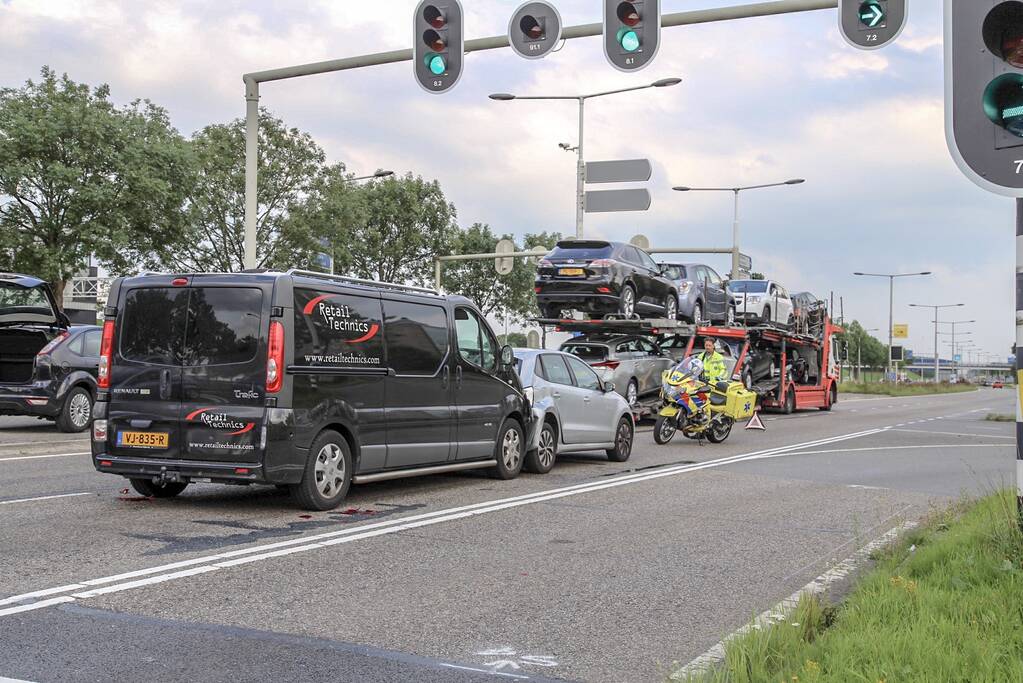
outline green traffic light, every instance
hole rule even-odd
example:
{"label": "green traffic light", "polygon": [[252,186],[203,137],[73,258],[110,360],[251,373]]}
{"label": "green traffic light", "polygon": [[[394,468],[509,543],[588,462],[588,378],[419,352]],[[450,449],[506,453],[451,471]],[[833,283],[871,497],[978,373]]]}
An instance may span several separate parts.
{"label": "green traffic light", "polygon": [[622,48],[627,52],[634,52],[640,48],[640,39],[636,31],[623,27],[618,32],[617,39]]}
{"label": "green traffic light", "polygon": [[1007,73],[996,78],[986,88],[983,95],[983,105],[985,114],[992,122],[1018,137],[1023,137],[1023,74],[1013,73]]}
{"label": "green traffic light", "polygon": [[447,65],[443,56],[433,53],[428,53],[424,59],[426,65],[434,75],[438,76],[444,74],[447,69]]}
{"label": "green traffic light", "polygon": [[862,24],[870,28],[874,28],[881,24],[885,19],[886,15],[884,9],[878,0],[867,0],[861,3],[859,10],[859,18]]}

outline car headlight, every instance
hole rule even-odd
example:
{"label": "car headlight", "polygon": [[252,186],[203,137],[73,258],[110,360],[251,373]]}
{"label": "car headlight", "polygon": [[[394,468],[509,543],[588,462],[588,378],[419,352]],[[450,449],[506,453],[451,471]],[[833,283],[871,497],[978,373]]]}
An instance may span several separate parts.
{"label": "car headlight", "polygon": [[748,295],[747,294],[746,299],[751,302],[759,302],[762,297],[758,295]]}
{"label": "car headlight", "polygon": [[692,287],[693,283],[689,281],[684,281],[679,284],[679,293],[684,295],[688,293]]}

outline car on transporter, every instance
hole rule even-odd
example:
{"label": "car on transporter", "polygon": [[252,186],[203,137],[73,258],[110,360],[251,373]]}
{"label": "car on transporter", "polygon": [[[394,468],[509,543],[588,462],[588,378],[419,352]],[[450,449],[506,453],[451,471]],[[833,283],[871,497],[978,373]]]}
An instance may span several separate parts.
{"label": "car on transporter", "polygon": [[714,269],[707,265],[695,263],[660,263],[665,277],[675,283],[678,296],[678,318],[697,324],[708,321],[712,324],[719,324],[729,325],[735,322],[734,310],[726,283]]}
{"label": "car on transporter", "polygon": [[516,367],[533,414],[532,427],[527,437],[526,470],[544,474],[553,468],[557,455],[572,452],[603,451],[610,461],[625,462],[631,455],[635,426],[630,406],[622,396],[615,392],[615,384],[601,380],[591,367],[575,356],[553,350],[515,349]]}
{"label": "car on transporter", "polygon": [[48,284],[40,279],[22,274],[0,273],[0,415],[33,416],[54,421],[59,430],[65,432],[82,432],[90,426],[96,389],[99,358],[100,327],[91,325],[71,325],[65,313],[60,310]]}
{"label": "car on transporter", "polygon": [[539,262],[535,283],[535,291],[539,308],[544,318],[553,319],[563,318],[566,311],[580,311],[598,319],[610,314],[628,319],[636,317],[656,317],[676,319],[678,312],[678,294],[675,284],[664,276],[663,268],[656,263],[647,252],[630,244],[597,240],[563,240]]}
{"label": "car on transporter", "polygon": [[603,381],[613,383],[618,393],[631,405],[636,405],[640,397],[659,391],[662,384],[661,373],[671,368],[674,362],[671,356],[660,348],[653,340],[645,336],[595,333],[575,337],[562,343],[560,350],[579,358],[596,370]]}
{"label": "car on transporter", "polygon": [[301,507],[314,510],[333,509],[343,500],[351,484],[470,469],[486,469],[499,480],[516,477],[523,465],[525,435],[531,427],[531,414],[517,376],[511,347],[501,347],[481,312],[467,299],[413,287],[294,270],[286,272],[154,275],[116,279],[111,286],[101,340],[97,402],[91,443],[95,469],[125,477],[140,494],[159,498],[177,496],[191,483],[270,484],[288,488]]}

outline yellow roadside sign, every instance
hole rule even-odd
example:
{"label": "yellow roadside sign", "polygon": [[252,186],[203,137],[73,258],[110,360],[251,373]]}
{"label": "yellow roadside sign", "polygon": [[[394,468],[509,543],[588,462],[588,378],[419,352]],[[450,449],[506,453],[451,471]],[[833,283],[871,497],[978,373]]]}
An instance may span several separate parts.
{"label": "yellow roadside sign", "polygon": [[908,338],[909,328],[908,324],[894,324],[892,336],[897,339],[904,339]]}

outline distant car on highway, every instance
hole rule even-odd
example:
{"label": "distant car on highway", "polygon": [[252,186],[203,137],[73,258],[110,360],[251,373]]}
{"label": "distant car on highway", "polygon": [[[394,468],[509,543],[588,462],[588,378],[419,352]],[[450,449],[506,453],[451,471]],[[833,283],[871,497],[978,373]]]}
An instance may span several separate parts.
{"label": "distant car on highway", "polygon": [[66,316],[58,307],[48,284],[37,278],[21,274],[0,273],[0,415],[16,415],[37,416],[53,420],[62,432],[81,432],[88,428],[91,421],[96,390],[101,332],[98,326],[71,326]]}
{"label": "distant car on highway", "polygon": [[535,290],[540,311],[544,318],[561,318],[564,310],[577,310],[598,318],[613,312],[626,318],[641,317],[659,317],[677,319],[678,301],[675,285],[661,274],[661,269],[646,252],[630,244],[595,240],[563,240],[539,263],[535,284]]}
{"label": "distant car on highway", "polygon": [[635,405],[640,396],[658,391],[661,386],[661,373],[674,365],[673,359],[648,338],[640,336],[592,334],[574,338],[563,343],[560,350],[580,358],[596,370],[604,382],[614,382],[617,392],[625,398],[630,405]]}
{"label": "distant car on highway", "polygon": [[1004,383],[1001,381],[995,381],[991,383],[991,388],[995,388],[999,389],[1004,388]]}
{"label": "distant car on highway", "polygon": [[678,296],[678,317],[697,324],[707,319],[712,323],[730,324],[734,322],[734,309],[731,305],[731,300],[723,280],[714,269],[707,265],[694,263],[661,263],[661,267],[665,277],[674,282]]}
{"label": "distant car on highway", "polygon": [[614,384],[602,381],[591,367],[575,356],[557,351],[528,349],[515,349],[516,367],[533,415],[530,430],[526,440],[525,470],[540,473],[550,472],[559,453],[604,450],[611,461],[622,462],[630,458],[635,429],[631,409],[625,399],[616,392]]}
{"label": "distant car on highway", "polygon": [[749,322],[772,323],[791,327],[793,323],[793,303],[784,287],[773,280],[736,280],[729,283],[736,318]]}

